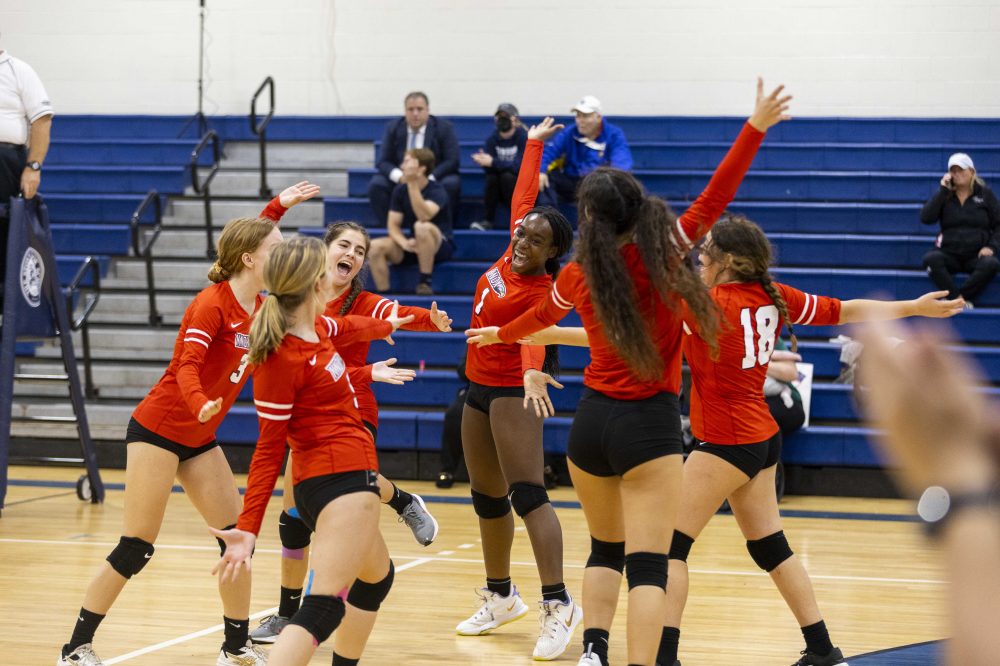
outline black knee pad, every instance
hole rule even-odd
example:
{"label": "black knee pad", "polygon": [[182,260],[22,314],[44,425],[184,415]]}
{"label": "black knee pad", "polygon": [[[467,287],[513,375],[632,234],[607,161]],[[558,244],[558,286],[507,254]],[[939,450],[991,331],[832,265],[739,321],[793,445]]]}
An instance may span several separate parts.
{"label": "black knee pad", "polygon": [[682,532],[674,530],[668,558],[686,562],[690,551],[695,539]]}
{"label": "black knee pad", "polygon": [[603,567],[615,570],[621,574],[624,570],[626,560],[624,551],[625,547],[624,542],[607,542],[591,537],[591,552],[586,563],[586,567]]}
{"label": "black knee pad", "polygon": [[154,552],[154,546],[144,540],[133,537],[121,537],[119,543],[113,550],[106,559],[115,571],[127,579],[140,572],[146,565]]}
{"label": "black knee pad", "polygon": [[[215,537],[218,543],[220,548],[220,556],[224,556],[226,549],[226,544],[224,540],[218,537]],[[233,524],[222,528],[222,531],[230,530],[235,528],[237,524]]]}
{"label": "black knee pad", "polygon": [[311,633],[319,645],[323,643],[341,623],[345,613],[345,603],[339,596],[319,595],[306,595],[300,608],[289,621],[289,624],[294,624],[302,627]]}
{"label": "black knee pad", "polygon": [[636,552],[625,555],[625,567],[629,590],[644,585],[658,587],[665,590],[667,582],[667,563],[668,559],[667,554],[647,552]]}
{"label": "black knee pad", "polygon": [[394,565],[390,559],[388,574],[382,580],[375,583],[368,583],[357,579],[350,588],[347,598],[347,602],[359,609],[372,612],[378,611],[382,602],[388,594],[392,586],[394,578]]}
{"label": "black knee pad", "polygon": [[510,486],[508,493],[508,497],[513,508],[517,515],[523,518],[536,509],[550,502],[546,489],[542,486],[523,482],[516,482]]}
{"label": "black knee pad", "polygon": [[751,556],[757,565],[766,572],[770,572],[793,555],[793,553],[782,530],[761,539],[747,542],[747,548]]}
{"label": "black knee pad", "polygon": [[291,515],[283,510],[278,521],[279,529],[279,536],[283,549],[294,550],[302,550],[310,545],[312,532],[300,518]]}
{"label": "black knee pad", "polygon": [[509,500],[506,496],[501,498],[493,497],[480,493],[473,489],[471,492],[473,505],[475,512],[480,518],[491,519],[502,518],[509,514],[511,510],[511,504]]}

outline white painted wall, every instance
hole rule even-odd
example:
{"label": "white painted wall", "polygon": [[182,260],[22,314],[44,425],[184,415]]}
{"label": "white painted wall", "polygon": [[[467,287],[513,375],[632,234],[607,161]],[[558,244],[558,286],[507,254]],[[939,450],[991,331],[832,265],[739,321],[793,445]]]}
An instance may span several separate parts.
{"label": "white painted wall", "polygon": [[[490,114],[499,101],[513,101],[525,114],[563,113],[585,92],[602,98],[607,114],[737,115],[749,112],[755,74],[786,83],[795,96],[796,115],[1000,117],[1000,0],[445,0],[207,0],[206,113],[244,114],[254,88],[269,73],[278,81],[278,114],[390,114],[401,110],[403,94],[412,89],[425,89],[437,114]],[[0,46],[33,65],[42,77],[59,113],[187,114],[195,111],[198,58],[198,8],[196,0],[1,0],[0,5]]]}

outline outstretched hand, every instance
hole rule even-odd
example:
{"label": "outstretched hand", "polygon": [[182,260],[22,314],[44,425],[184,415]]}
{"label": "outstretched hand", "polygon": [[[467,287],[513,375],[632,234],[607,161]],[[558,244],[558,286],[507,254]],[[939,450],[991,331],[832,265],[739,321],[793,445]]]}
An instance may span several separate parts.
{"label": "outstretched hand", "polygon": [[488,326],[488,327],[466,329],[465,334],[467,338],[467,344],[481,347],[493,344],[503,343],[498,336],[499,326]]}
{"label": "outstretched hand", "polygon": [[451,325],[453,321],[448,315],[445,310],[439,310],[436,301],[432,301],[430,312],[430,317],[431,321],[437,328],[441,332],[450,332],[452,329]]}
{"label": "outstretched hand", "polygon": [[411,369],[397,368],[393,367],[397,361],[396,357],[377,362],[373,364],[371,373],[373,381],[381,382],[396,385],[401,385],[415,378],[416,372]]}
{"label": "outstretched hand", "polygon": [[212,569],[212,575],[220,573],[220,583],[233,582],[239,575],[244,566],[249,574],[251,567],[251,560],[256,540],[256,536],[252,533],[234,528],[226,530],[220,530],[210,527],[209,531],[224,542],[226,546],[225,553]]}
{"label": "outstretched hand", "polygon": [[965,301],[961,298],[946,300],[945,298],[948,294],[947,290],[926,293],[915,300],[915,303],[918,315],[932,318],[945,318],[954,316],[960,313],[964,310]]}
{"label": "outstretched hand", "polygon": [[555,415],[555,410],[547,391],[549,385],[559,389],[563,388],[562,384],[555,380],[551,375],[537,370],[531,369],[524,374],[523,381],[525,395],[523,403],[524,409],[528,409],[529,405],[533,405],[536,416],[543,418]]}
{"label": "outstretched hand", "polygon": [[765,132],[771,127],[784,120],[788,120],[792,117],[786,113],[789,108],[788,102],[794,98],[790,95],[781,96],[785,86],[781,84],[768,95],[764,96],[764,86],[762,78],[758,77],[757,82],[756,104],[754,111],[748,120],[749,124],[760,132]]}
{"label": "outstretched hand", "polygon": [[528,139],[535,139],[545,142],[564,128],[564,124],[556,124],[552,117],[546,117],[538,124],[530,127],[527,134]]}
{"label": "outstretched hand", "polygon": [[221,397],[214,400],[211,400],[205,403],[200,410],[197,416],[199,423],[205,423],[221,411],[223,401]]}
{"label": "outstretched hand", "polygon": [[297,204],[314,197],[320,193],[320,186],[306,181],[302,181],[283,190],[279,195],[279,201],[282,206],[286,208],[291,208]]}
{"label": "outstretched hand", "polygon": [[[408,315],[404,317],[399,317],[399,305],[398,301],[393,301],[393,305],[388,317],[383,318],[391,324],[394,332],[400,328],[400,327],[413,321],[414,315]],[[391,334],[383,338],[387,343],[394,346],[394,341]]]}

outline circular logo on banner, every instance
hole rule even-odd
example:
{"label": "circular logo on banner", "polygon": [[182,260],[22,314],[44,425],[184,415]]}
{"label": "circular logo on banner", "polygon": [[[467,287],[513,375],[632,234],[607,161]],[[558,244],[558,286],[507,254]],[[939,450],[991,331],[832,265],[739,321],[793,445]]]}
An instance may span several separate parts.
{"label": "circular logo on banner", "polygon": [[22,293],[28,305],[34,308],[40,306],[43,279],[45,271],[45,267],[41,256],[34,248],[28,247],[22,259],[20,273],[20,281]]}

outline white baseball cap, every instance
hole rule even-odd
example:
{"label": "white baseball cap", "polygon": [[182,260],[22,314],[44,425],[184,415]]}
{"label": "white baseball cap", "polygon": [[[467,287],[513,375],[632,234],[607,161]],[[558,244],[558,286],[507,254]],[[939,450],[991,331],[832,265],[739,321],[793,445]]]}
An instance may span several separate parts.
{"label": "white baseball cap", "polygon": [[587,114],[594,113],[601,113],[601,103],[597,98],[591,95],[585,95],[575,106],[571,107],[571,111]]}
{"label": "white baseball cap", "polygon": [[964,153],[956,153],[951,155],[948,161],[948,166],[949,170],[953,166],[957,166],[965,170],[971,169],[975,169],[974,164],[970,156]]}

